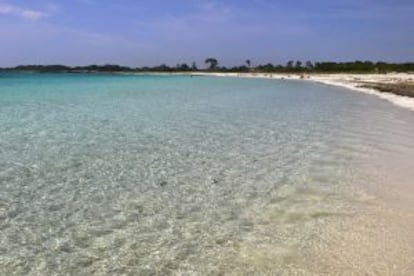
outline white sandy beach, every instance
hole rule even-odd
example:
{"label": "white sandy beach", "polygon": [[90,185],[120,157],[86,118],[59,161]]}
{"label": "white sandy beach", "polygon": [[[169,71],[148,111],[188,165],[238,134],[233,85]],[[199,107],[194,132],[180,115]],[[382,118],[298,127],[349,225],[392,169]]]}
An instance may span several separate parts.
{"label": "white sandy beach", "polygon": [[262,78],[296,80],[311,81],[330,85],[342,87],[356,91],[371,94],[393,103],[397,105],[414,111],[414,98],[410,97],[396,95],[391,93],[382,92],[372,89],[360,87],[360,82],[373,83],[384,83],[386,84],[391,83],[410,82],[414,81],[414,74],[406,73],[371,74],[350,74],[346,73],[330,74],[292,74],[270,73],[232,73],[198,72],[189,74],[194,75],[204,75],[224,77]]}

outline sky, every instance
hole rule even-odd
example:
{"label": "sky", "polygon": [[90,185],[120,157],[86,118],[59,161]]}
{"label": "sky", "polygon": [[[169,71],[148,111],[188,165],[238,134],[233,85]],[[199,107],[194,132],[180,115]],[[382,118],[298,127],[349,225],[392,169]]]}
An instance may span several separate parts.
{"label": "sky", "polygon": [[202,68],[207,57],[217,58],[220,64],[228,66],[241,65],[249,58],[253,65],[268,63],[283,64],[289,60],[336,61],[366,60],[395,62],[414,61],[414,0],[58,0],[0,0],[0,66],[4,67],[22,64],[63,64],[67,65],[116,64],[134,67],[138,66],[197,62]]}

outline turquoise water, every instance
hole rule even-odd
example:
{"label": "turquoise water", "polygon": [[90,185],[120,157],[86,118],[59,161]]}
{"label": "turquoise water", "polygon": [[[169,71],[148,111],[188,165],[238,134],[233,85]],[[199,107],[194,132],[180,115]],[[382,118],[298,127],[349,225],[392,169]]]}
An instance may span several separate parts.
{"label": "turquoise water", "polygon": [[[414,255],[413,236],[398,221],[413,218],[414,113],[372,96],[337,88],[299,81],[179,76],[149,76],[61,74],[0,74],[0,275],[79,275],[252,274],[306,274],[385,271],[396,275],[412,269],[410,265]],[[343,245],[342,259],[335,256],[335,249],[344,238],[353,246]],[[359,257],[369,248],[377,259]],[[381,241],[381,248],[368,239],[376,234]],[[396,221],[382,224],[385,212]],[[393,241],[388,245],[386,233],[391,232]]]}

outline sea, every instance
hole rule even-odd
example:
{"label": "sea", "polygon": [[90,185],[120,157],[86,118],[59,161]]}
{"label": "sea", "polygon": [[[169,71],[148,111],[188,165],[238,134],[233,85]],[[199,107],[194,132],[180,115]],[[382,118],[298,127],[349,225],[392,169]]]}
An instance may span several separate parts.
{"label": "sea", "polygon": [[414,275],[414,112],[374,96],[341,88],[304,81],[179,75],[128,74],[4,73],[0,74],[0,275]]}

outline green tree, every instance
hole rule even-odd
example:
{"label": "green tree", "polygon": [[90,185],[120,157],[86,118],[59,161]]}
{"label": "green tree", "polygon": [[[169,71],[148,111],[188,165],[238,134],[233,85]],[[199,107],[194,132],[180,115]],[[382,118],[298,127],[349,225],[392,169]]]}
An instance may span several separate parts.
{"label": "green tree", "polygon": [[211,70],[215,70],[218,66],[218,62],[217,59],[213,58],[207,58],[205,61],[205,63],[209,65],[209,69]]}
{"label": "green tree", "polygon": [[183,64],[177,64],[176,69],[180,71],[189,71],[191,68],[185,63],[181,63]]}
{"label": "green tree", "polygon": [[249,59],[248,58],[245,62],[248,68],[249,67],[250,69],[251,64],[251,60]]}
{"label": "green tree", "polygon": [[312,70],[314,67],[313,63],[310,61],[306,61],[305,66],[307,70]]}
{"label": "green tree", "polygon": [[294,69],[293,68],[294,62],[295,61],[291,60],[287,62],[286,67],[288,70]]}

